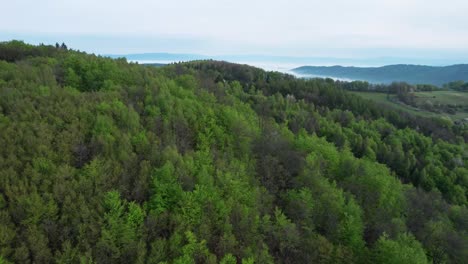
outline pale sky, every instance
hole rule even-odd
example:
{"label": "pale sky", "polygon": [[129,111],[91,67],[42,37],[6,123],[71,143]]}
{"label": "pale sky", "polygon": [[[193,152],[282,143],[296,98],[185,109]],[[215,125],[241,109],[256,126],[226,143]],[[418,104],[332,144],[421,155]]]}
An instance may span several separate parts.
{"label": "pale sky", "polygon": [[0,40],[21,39],[31,43],[64,41],[73,48],[101,54],[159,52],[196,53],[212,55],[229,54],[257,54],[295,56],[377,57],[382,56],[402,57],[407,56],[459,57],[468,58],[468,0],[254,0],[172,0],[168,1],[152,0],[9,0],[0,0],[1,11],[0,22]]}

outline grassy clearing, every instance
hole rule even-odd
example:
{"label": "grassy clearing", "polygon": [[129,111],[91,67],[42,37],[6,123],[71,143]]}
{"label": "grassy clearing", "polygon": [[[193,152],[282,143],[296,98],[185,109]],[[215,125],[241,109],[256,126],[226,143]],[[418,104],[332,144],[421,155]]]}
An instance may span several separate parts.
{"label": "grassy clearing", "polygon": [[[351,92],[364,98],[375,101],[375,102],[389,106],[399,110],[405,111],[417,115],[427,117],[437,117],[448,118],[454,121],[468,118],[468,112],[464,111],[458,112],[454,114],[432,112],[427,110],[407,105],[402,103],[393,95],[387,95],[386,93],[364,92]],[[457,92],[453,91],[437,91],[435,92],[419,92],[415,93],[416,99],[418,103],[421,103],[429,101],[435,105],[439,104],[450,105],[463,105],[468,106],[468,93]]]}
{"label": "grassy clearing", "polygon": [[415,93],[417,100],[428,100],[434,103],[452,105],[468,105],[468,93],[463,92],[449,91],[436,91],[434,92],[419,92]]}

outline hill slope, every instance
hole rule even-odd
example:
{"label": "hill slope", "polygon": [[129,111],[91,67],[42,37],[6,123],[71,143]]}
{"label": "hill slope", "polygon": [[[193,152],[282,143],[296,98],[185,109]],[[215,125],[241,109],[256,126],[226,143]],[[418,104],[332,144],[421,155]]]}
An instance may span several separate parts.
{"label": "hill slope", "polygon": [[462,80],[464,81],[468,81],[468,64],[459,64],[461,65],[456,65],[440,67],[434,66],[406,65],[392,65],[380,67],[351,67],[333,66],[329,67],[311,66],[305,66],[293,69],[293,72],[304,75],[311,74],[309,75],[328,76],[333,77],[367,81],[375,83],[390,83],[396,81],[402,81],[414,84],[431,84],[440,86],[446,83]]}
{"label": "hill slope", "polygon": [[467,193],[468,159],[466,152],[467,127],[455,126],[442,120],[418,118],[383,108],[339,88],[339,84],[328,80],[304,80],[247,66],[213,61],[201,61],[158,67],[148,67],[48,46],[32,46],[19,42],[0,43],[0,238],[0,263],[353,263],[461,263],[467,259]]}

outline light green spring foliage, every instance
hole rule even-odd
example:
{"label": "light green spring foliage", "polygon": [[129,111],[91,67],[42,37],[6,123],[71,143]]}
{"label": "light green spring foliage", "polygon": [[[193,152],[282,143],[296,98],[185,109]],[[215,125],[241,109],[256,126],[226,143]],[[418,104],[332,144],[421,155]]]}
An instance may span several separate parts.
{"label": "light green spring foliage", "polygon": [[405,234],[400,234],[395,240],[389,239],[384,233],[379,239],[376,243],[373,250],[375,263],[397,264],[398,263],[419,264],[423,264],[428,263],[424,250],[419,242],[411,235]]}
{"label": "light green spring foliage", "polygon": [[397,128],[405,119],[394,119],[392,112],[381,112],[369,103],[348,95],[328,80],[299,80],[277,73],[269,73],[250,67],[218,62],[199,62],[172,65],[158,69],[49,47],[32,47],[14,42],[19,52],[9,44],[0,44],[0,170],[0,262],[27,263],[360,263],[393,261],[397,263],[458,262],[466,258],[466,198],[468,163],[461,128],[450,128],[456,142],[430,138],[415,130]]}

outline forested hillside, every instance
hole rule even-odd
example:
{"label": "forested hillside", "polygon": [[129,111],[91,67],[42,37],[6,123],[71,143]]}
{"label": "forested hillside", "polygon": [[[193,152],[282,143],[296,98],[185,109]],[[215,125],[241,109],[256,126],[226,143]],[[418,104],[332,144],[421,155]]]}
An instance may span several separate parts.
{"label": "forested hillside", "polygon": [[464,263],[468,258],[468,148],[468,124],[456,125],[445,120],[422,118],[382,107],[340,88],[343,84],[328,80],[304,80],[247,66],[214,61],[200,61],[157,67],[139,65],[69,50],[65,45],[49,46],[32,46],[16,41],[0,43],[0,263],[333,263]]}
{"label": "forested hillside", "polygon": [[327,76],[367,81],[375,83],[386,83],[388,84],[393,82],[402,81],[412,84],[429,84],[441,86],[451,82],[464,81],[468,81],[468,64],[463,64],[447,66],[435,66],[413,65],[407,65],[401,64],[399,65],[391,65],[380,67],[351,67],[333,66],[329,67],[313,66],[305,66],[293,69],[293,72],[307,75],[307,74]]}

